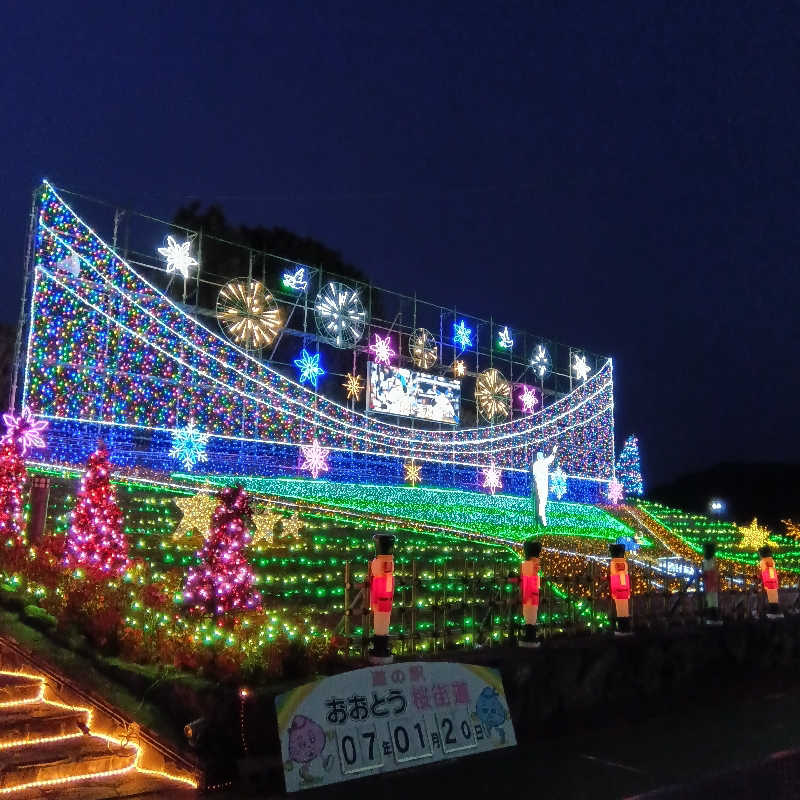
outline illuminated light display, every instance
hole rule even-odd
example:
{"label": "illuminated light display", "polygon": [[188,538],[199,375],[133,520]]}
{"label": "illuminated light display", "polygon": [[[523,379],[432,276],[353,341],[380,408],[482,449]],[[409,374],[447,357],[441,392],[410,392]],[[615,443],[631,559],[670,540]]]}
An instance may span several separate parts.
{"label": "illuminated light display", "polygon": [[578,379],[585,382],[591,370],[587,363],[586,356],[576,354],[574,357],[573,368],[574,373]]}
{"label": "illuminated light display", "polygon": [[331,344],[339,348],[350,348],[356,345],[362,337],[366,326],[366,313],[357,290],[336,282],[330,282],[323,287],[315,299],[314,311],[318,331],[323,338]]}
{"label": "illuminated light display", "polygon": [[170,456],[180,461],[186,470],[192,470],[196,464],[209,461],[206,449],[210,436],[196,429],[194,420],[191,419],[185,428],[174,430],[172,438],[172,446],[169,452]]}
{"label": "illuminated light display", "polygon": [[299,382],[301,384],[307,381],[316,389],[320,377],[325,374],[325,370],[320,366],[320,353],[310,355],[305,348],[301,351],[301,356],[293,362],[299,371]]}
{"label": "illuminated light display", "polygon": [[404,463],[404,481],[412,486],[415,486],[421,482],[421,466],[419,465],[413,459]]}
{"label": "illuminated light display", "polygon": [[125,572],[128,565],[128,541],[123,529],[123,516],[117,504],[114,490],[110,482],[111,466],[108,459],[109,454],[102,443],[89,459],[86,471],[82,478],[77,500],[65,546],[65,567],[85,569],[88,574],[96,579],[118,576]]}
{"label": "illuminated light display", "polygon": [[287,288],[301,293],[306,291],[308,286],[308,279],[306,269],[299,265],[294,272],[284,272],[282,278],[283,285]]}
{"label": "illuminated light display", "polygon": [[511,400],[511,388],[509,383],[498,370],[491,368],[479,374],[476,382],[475,397],[481,415],[488,421],[492,421],[498,418],[507,418],[510,412]]}
{"label": "illuminated light display", "polygon": [[27,475],[24,463],[17,446],[11,441],[4,441],[0,447],[0,547],[12,547],[18,550],[24,546],[25,540],[23,508],[22,495]]}
{"label": "illuminated light display", "polygon": [[250,349],[261,349],[272,343],[283,325],[281,312],[272,296],[259,281],[243,279],[229,281],[218,293],[216,315],[224,331],[234,343]]}
{"label": "illuminated light display", "polygon": [[330,449],[321,447],[317,438],[314,438],[311,445],[302,445],[300,448],[302,452],[303,460],[301,464],[301,469],[309,471],[314,479],[317,479],[320,473],[329,471],[329,467],[327,461]]}
{"label": "illuminated light display", "polygon": [[189,251],[191,243],[187,241],[179,244],[170,234],[167,238],[167,246],[158,248],[158,252],[167,260],[166,271],[169,273],[178,272],[185,280],[188,279],[189,271],[190,267],[198,266],[198,262],[190,255]]}
{"label": "illuminated light display", "polygon": [[771,539],[771,533],[768,528],[759,525],[756,517],[751,522],[749,526],[739,526],[739,530],[741,538],[738,544],[738,548],[749,550],[755,552],[761,548],[767,546],[775,546],[778,544]]}
{"label": "illuminated light display", "polygon": [[301,532],[305,526],[305,524],[301,519],[299,513],[295,513],[291,516],[283,519],[281,525],[282,537],[289,539],[301,539]]}
{"label": "illuminated light display", "polygon": [[638,439],[635,435],[631,435],[625,441],[616,465],[616,476],[621,482],[627,495],[641,497],[644,489],[642,478]]}
{"label": "illuminated light display", "polygon": [[613,478],[609,483],[608,488],[608,498],[612,505],[618,505],[622,500],[624,496],[624,488],[621,482]]}
{"label": "illuminated light display", "polygon": [[48,421],[34,418],[29,408],[24,407],[21,414],[17,416],[11,411],[3,414],[3,421],[6,427],[6,432],[0,442],[9,442],[15,445],[23,457],[30,450],[36,448],[44,448],[46,444],[42,434],[48,426]]}
{"label": "illuminated light display", "polygon": [[219,502],[212,517],[210,531],[198,555],[200,562],[198,567],[189,566],[183,593],[187,606],[202,613],[209,612],[219,615],[232,611],[258,608],[260,604],[260,594],[252,589],[254,576],[243,552],[250,539],[249,529],[252,524],[252,515],[247,494],[241,487],[231,487],[222,490],[218,496]]}
{"label": "illuminated light display", "polygon": [[498,346],[503,349],[513,349],[514,341],[511,335],[507,326],[506,326],[498,332]]}
{"label": "illuminated light display", "polygon": [[373,352],[376,363],[380,364],[389,365],[392,357],[396,356],[396,353],[391,346],[390,336],[387,334],[385,338],[375,333],[374,343],[368,348]]}
{"label": "illuminated light display", "polygon": [[515,389],[519,389],[517,396],[521,408],[524,413],[533,413],[541,404],[536,388],[525,384],[515,384]]}
{"label": "illuminated light display", "polygon": [[[243,470],[262,475],[266,466],[289,473],[297,469],[296,455],[282,445],[297,447],[316,435],[322,446],[350,454],[350,466],[337,468],[337,479],[359,480],[376,472],[398,476],[403,461],[418,457],[434,467],[428,480],[441,486],[474,485],[474,470],[491,464],[520,474],[510,482],[516,492],[528,492],[524,479],[531,451],[555,440],[562,446],[562,466],[575,481],[570,487],[592,486],[611,477],[613,468],[613,374],[610,360],[570,394],[534,414],[499,425],[450,430],[411,429],[381,421],[328,400],[235,348],[187,315],[106,246],[45,183],[35,238],[31,329],[25,363],[24,399],[37,417],[51,420],[48,457],[75,463],[74,444],[90,422],[105,425],[109,441],[131,442],[138,434],[152,442],[150,452],[124,445],[126,464],[169,465],[170,435],[189,397],[198,427],[215,438],[206,470],[223,474],[233,459]],[[69,255],[78,255],[86,281],[69,281],[55,272],[55,265]]]}
{"label": "illuminated light display", "polygon": [[541,380],[546,379],[551,374],[552,368],[552,359],[548,349],[544,344],[540,343],[536,347],[529,361],[530,365],[533,369],[534,374]]}
{"label": "illuminated light display", "polygon": [[536,502],[538,516],[540,521],[543,526],[547,526],[547,520],[546,513],[548,501],[549,487],[549,470],[555,458],[557,446],[554,446],[550,455],[545,457],[541,451],[537,452],[536,457],[531,463],[532,485],[532,500]]}
{"label": "illuminated light display", "polygon": [[193,534],[199,534],[200,540],[204,539],[209,530],[211,517],[217,506],[217,499],[204,491],[192,496],[175,498],[174,502],[182,514],[182,518],[172,533],[172,540],[184,540]]}
{"label": "illuminated light display", "polygon": [[494,495],[496,491],[502,489],[502,473],[495,465],[491,465],[482,471],[483,477],[483,481],[482,486],[490,490],[491,494]]}
{"label": "illuminated light display", "polygon": [[249,543],[251,547],[257,547],[263,543],[269,546],[273,544],[274,540],[274,530],[277,523],[283,520],[283,515],[279,513],[274,512],[267,508],[261,511],[252,513],[252,530],[251,539]]}
{"label": "illuminated light display", "polygon": [[431,333],[426,328],[416,328],[409,338],[408,349],[413,362],[415,366],[425,369],[430,369],[438,362],[438,347],[436,341]]}
{"label": "illuminated light display", "polygon": [[549,491],[559,500],[561,500],[567,492],[567,476],[560,466],[550,473],[549,480]]}
{"label": "illuminated light display", "polygon": [[459,377],[463,377],[466,373],[466,366],[463,360],[456,360],[453,365],[453,372],[454,376]]}
{"label": "illuminated light display", "polygon": [[345,383],[341,385],[347,390],[347,398],[358,402],[364,389],[364,384],[360,374],[347,374]]}
{"label": "illuminated light display", "polygon": [[454,322],[454,329],[453,342],[463,351],[467,348],[472,346],[472,331],[466,324],[464,320],[462,320],[456,324]]}

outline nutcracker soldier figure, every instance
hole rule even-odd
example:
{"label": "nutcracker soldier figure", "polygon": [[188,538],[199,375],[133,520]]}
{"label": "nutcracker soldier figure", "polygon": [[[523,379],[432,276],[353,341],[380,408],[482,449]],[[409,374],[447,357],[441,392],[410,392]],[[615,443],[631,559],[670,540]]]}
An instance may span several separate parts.
{"label": "nutcracker soldier figure", "polygon": [[610,591],[615,607],[614,633],[618,636],[623,636],[632,634],[629,604],[631,593],[631,585],[627,562],[625,558],[625,548],[623,544],[616,543],[609,546],[611,557],[609,569],[609,581]]}
{"label": "nutcracker soldier figure", "polygon": [[779,604],[779,578],[770,547],[766,545],[758,550],[760,560],[759,565],[762,583],[767,599],[767,613],[766,615],[768,619],[778,619],[783,617]]}
{"label": "nutcracker soldier figure", "polygon": [[376,557],[370,562],[369,579],[370,606],[373,616],[373,648],[369,653],[369,662],[373,664],[387,664],[393,661],[389,645],[389,631],[394,589],[394,565],[392,553],[395,537],[388,534],[375,534]]}
{"label": "nutcracker soldier figure", "polygon": [[524,560],[521,565],[520,584],[522,609],[525,622],[525,633],[518,646],[531,648],[538,647],[540,643],[537,639],[537,619],[538,615],[540,582],[539,574],[541,543],[534,540],[526,540],[523,545],[524,553]]}
{"label": "nutcracker soldier figure", "polygon": [[719,595],[720,577],[716,557],[716,542],[705,542],[703,546],[704,550],[704,555],[702,563],[702,572],[704,591],[704,621],[706,625],[721,625],[719,605]]}

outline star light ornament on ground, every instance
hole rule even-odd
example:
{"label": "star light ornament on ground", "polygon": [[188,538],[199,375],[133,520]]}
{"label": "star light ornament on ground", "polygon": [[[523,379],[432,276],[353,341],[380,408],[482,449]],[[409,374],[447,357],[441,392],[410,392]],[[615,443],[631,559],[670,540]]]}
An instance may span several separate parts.
{"label": "star light ornament on ground", "polygon": [[181,461],[185,469],[191,471],[197,463],[209,461],[206,449],[210,436],[196,429],[194,420],[190,420],[186,428],[173,430],[172,447],[169,453],[171,457]]}
{"label": "star light ornament on ground", "polygon": [[198,266],[198,262],[189,254],[189,249],[191,244],[188,240],[180,244],[170,235],[167,238],[167,246],[158,248],[158,252],[167,259],[166,271],[169,273],[179,272],[186,281],[189,274],[189,268],[193,266]]}
{"label": "star light ornament on ground", "polygon": [[520,402],[521,402],[525,413],[531,413],[535,411],[535,407],[538,403],[538,399],[535,392],[529,386],[525,386],[519,396]]}
{"label": "star light ornament on ground", "polygon": [[374,342],[369,348],[374,354],[375,358],[375,362],[380,364],[389,365],[392,357],[396,355],[395,351],[392,349],[391,344],[390,336],[382,337],[376,333]]}
{"label": "star light ornament on ground", "polygon": [[35,448],[42,448],[46,446],[42,433],[48,426],[48,422],[44,420],[37,420],[32,414],[28,407],[24,407],[20,416],[16,416],[13,411],[3,414],[3,420],[6,427],[6,433],[0,441],[14,443],[23,457],[29,450]]}
{"label": "star light ornament on ground", "polygon": [[305,292],[308,285],[308,281],[306,275],[306,271],[304,267],[298,267],[294,273],[288,272],[283,273],[282,282],[285,287],[298,292]]}
{"label": "star light ornament on ground", "polygon": [[300,467],[303,470],[308,470],[314,479],[317,479],[320,473],[329,471],[327,460],[330,450],[329,448],[321,447],[318,440],[315,437],[311,445],[301,445],[300,448],[303,456],[303,460]]}
{"label": "star light ornament on ground", "polygon": [[348,374],[346,377],[346,381],[343,385],[347,392],[347,399],[351,399],[359,402],[361,393],[364,389],[364,385],[361,376],[357,374]]}
{"label": "star light ornament on ground", "polygon": [[404,462],[404,478],[406,482],[414,486],[421,482],[421,466],[416,464],[415,460]]}
{"label": "star light ornament on ground", "polygon": [[297,366],[300,371],[299,382],[302,384],[307,381],[316,389],[319,377],[325,374],[325,370],[319,365],[320,355],[319,353],[312,355],[308,353],[306,349],[302,349],[301,358],[295,359],[293,363]]}
{"label": "star light ornament on ground", "polygon": [[584,381],[587,379],[588,375],[591,371],[591,369],[588,365],[585,356],[578,356],[576,355],[574,359],[573,368],[574,373],[579,380]]}
{"label": "star light ornament on ground", "polygon": [[505,349],[509,349],[513,348],[514,341],[510,334],[507,325],[498,333],[498,347]]}
{"label": "star light ornament on ground", "polygon": [[458,324],[454,324],[454,329],[453,342],[463,351],[468,347],[472,346],[471,333],[472,333],[471,329],[467,327],[464,320],[461,320]]}
{"label": "star light ornament on ground", "polygon": [[199,493],[193,496],[177,497],[172,500],[181,512],[182,516],[181,520],[175,528],[171,536],[173,541],[196,548],[200,547],[209,530],[211,518],[218,504],[216,497],[206,493]]}
{"label": "star light ornament on ground", "polygon": [[494,465],[482,470],[482,472],[484,479],[482,486],[490,490],[491,494],[494,495],[497,490],[502,489],[502,472]]}
{"label": "star light ornament on ground", "polygon": [[612,505],[618,505],[623,500],[624,494],[624,488],[621,482],[613,478],[609,483],[608,488],[608,498]]}

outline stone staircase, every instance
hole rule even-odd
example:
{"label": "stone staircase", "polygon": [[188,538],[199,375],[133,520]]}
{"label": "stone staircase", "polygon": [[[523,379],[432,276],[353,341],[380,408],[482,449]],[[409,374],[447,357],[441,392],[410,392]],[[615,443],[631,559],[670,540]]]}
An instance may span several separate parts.
{"label": "stone staircase", "polygon": [[76,702],[74,690],[28,668],[8,668],[5,663],[0,672],[0,798],[57,798],[67,800],[96,800],[147,795],[160,798],[189,798],[196,796],[197,776],[164,761],[143,738],[137,724],[120,725],[90,703]]}

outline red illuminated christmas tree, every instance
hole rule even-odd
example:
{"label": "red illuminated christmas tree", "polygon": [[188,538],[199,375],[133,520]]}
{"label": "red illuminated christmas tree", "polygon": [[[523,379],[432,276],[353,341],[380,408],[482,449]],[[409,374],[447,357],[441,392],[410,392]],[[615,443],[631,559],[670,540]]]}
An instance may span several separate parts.
{"label": "red illuminated christmas tree", "polygon": [[0,546],[4,552],[9,548],[17,550],[23,547],[25,542],[22,505],[22,493],[27,475],[23,460],[16,445],[13,441],[5,441],[0,447]]}
{"label": "red illuminated christmas tree", "polygon": [[231,611],[260,608],[260,595],[252,587],[254,577],[245,555],[244,550],[250,540],[249,530],[252,526],[252,515],[247,494],[242,487],[231,487],[223,490],[218,494],[219,503],[212,516],[210,530],[201,549],[198,553],[201,563],[198,567],[189,569],[184,589],[184,598],[193,611],[221,614]]}
{"label": "red illuminated christmas tree", "polygon": [[124,572],[128,563],[128,543],[122,527],[123,516],[116,502],[114,490],[110,483],[111,469],[108,452],[102,442],[89,458],[86,472],[83,476],[65,547],[65,566],[84,569],[90,577],[97,579],[118,576]]}

